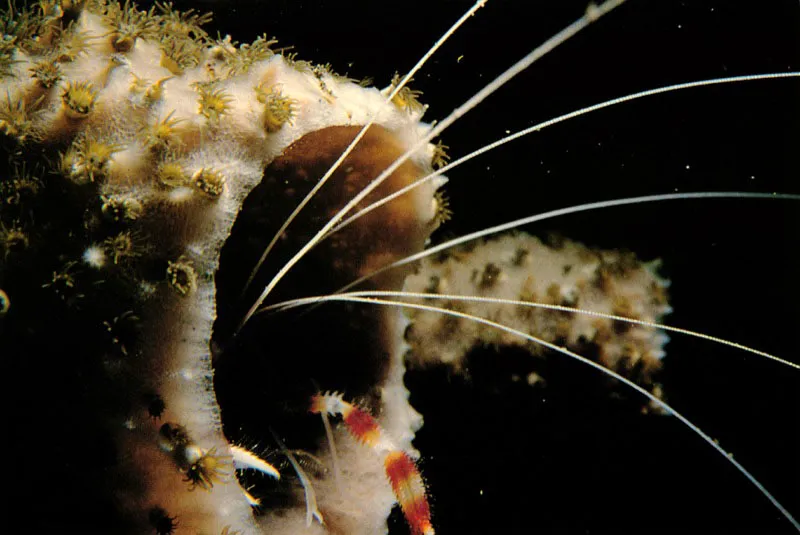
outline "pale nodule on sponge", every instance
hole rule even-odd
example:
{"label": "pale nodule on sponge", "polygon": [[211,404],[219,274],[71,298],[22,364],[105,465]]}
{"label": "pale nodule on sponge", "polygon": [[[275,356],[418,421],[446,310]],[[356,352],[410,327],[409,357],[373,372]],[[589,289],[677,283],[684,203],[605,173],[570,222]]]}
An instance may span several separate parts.
{"label": "pale nodule on sponge", "polygon": [[[643,263],[632,253],[592,250],[581,244],[559,237],[551,237],[547,243],[525,233],[515,233],[424,259],[418,272],[406,279],[406,290],[410,292],[459,296],[474,296],[523,302],[515,307],[500,303],[453,300],[435,303],[439,306],[499,322],[512,328],[564,346],[581,354],[592,354],[603,365],[625,376],[632,377],[659,396],[661,390],[654,377],[660,369],[667,336],[655,328],[570,311],[526,307],[524,303],[540,303],[578,309],[657,324],[671,310],[666,299],[667,282],[656,273],[658,262]],[[417,310],[409,312],[412,322],[405,339],[411,345],[409,360],[418,365],[444,363],[460,370],[468,353],[479,345],[488,344],[500,347],[523,346],[535,356],[547,352],[542,347],[513,335],[459,318]],[[541,377],[530,377],[529,382],[541,381]]]}

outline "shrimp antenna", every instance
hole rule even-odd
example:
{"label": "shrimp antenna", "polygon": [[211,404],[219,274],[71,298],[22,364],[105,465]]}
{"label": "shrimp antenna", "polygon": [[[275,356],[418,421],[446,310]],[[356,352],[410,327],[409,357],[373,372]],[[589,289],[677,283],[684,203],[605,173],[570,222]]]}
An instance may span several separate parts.
{"label": "shrimp antenna", "polygon": [[283,266],[267,285],[258,298],[248,311],[234,333],[234,338],[263,303],[266,298],[280,281],[300,260],[309,251],[323,238],[325,234],[340,222],[343,217],[376,188],[402,164],[446,129],[521,72],[545,55],[615,8],[623,4],[625,0],[606,0],[602,5],[590,7],[584,15],[533,50],[479,91],[445,118],[425,136],[416,143],[350,201],[335,215]]}
{"label": "shrimp antenna", "polygon": [[[327,412],[324,411],[320,413],[328,442],[330,450],[332,466],[335,481],[338,488],[341,489],[342,485],[340,466],[337,449],[335,443],[334,435],[330,420]],[[312,382],[318,394],[322,393],[322,390],[316,380],[312,379]]]}
{"label": "shrimp antenna", "polygon": [[675,84],[643,91],[612,99],[586,107],[555,117],[501,138],[478,149],[440,168],[393,193],[365,207],[339,224],[328,233],[325,238],[341,230],[359,218],[391,201],[420,186],[433,180],[456,167],[483,154],[529,134],[540,131],[550,126],[616,105],[647,97],[680,90],[724,84],[751,81],[771,80],[800,77],[800,72],[788,72],[784,73],[766,73],[719,78]]}
{"label": "shrimp antenna", "polygon": [[574,313],[617,321],[634,325],[644,326],[685,335],[727,346],[757,355],[795,369],[800,370],[800,365],[763,351],[733,341],[687,329],[653,322],[590,310],[559,305],[509,299],[463,295],[424,293],[393,291],[357,291],[325,296],[310,297],[286,301],[262,308],[260,312],[273,311],[282,311],[301,306],[316,305],[330,301],[338,301],[340,297],[346,298],[353,297],[369,298],[376,297],[391,297],[417,299],[490,303],[502,305],[510,305]]}
{"label": "shrimp antenna", "polygon": [[743,192],[689,192],[683,193],[659,194],[608,200],[577,205],[545,212],[525,217],[470,233],[442,243],[396,261],[359,278],[336,291],[336,293],[344,292],[374,277],[387,271],[419,260],[464,243],[533,223],[565,215],[612,207],[673,200],[714,199],[761,199],[784,200],[800,200],[800,194]]}
{"label": "shrimp antenna", "polygon": [[306,526],[310,528],[315,518],[319,523],[324,525],[324,519],[317,506],[316,495],[312,483],[304,471],[295,457],[278,436],[274,430],[270,428],[270,431],[274,439],[290,463],[297,474],[304,491],[304,495],[306,503]]}
{"label": "shrimp antenna", "polygon": [[[374,123],[376,118],[374,116],[359,132],[339,157],[284,222],[265,249],[252,271],[242,291],[242,296],[246,292],[262,265],[277,242],[288,227],[339,167],[360,141]],[[485,6],[488,0],[479,0],[457,20],[423,56],[405,76],[396,85],[386,98],[386,103],[391,102],[434,53],[455,33],[457,29],[479,9]]]}

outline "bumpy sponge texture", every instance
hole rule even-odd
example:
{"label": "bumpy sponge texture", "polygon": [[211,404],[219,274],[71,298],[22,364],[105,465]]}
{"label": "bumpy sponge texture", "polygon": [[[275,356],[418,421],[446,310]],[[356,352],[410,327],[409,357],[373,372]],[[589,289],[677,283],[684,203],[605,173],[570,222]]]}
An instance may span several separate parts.
{"label": "bumpy sponge texture", "polygon": [[[406,280],[406,291],[423,293],[487,297],[569,307],[655,323],[670,311],[666,298],[667,282],[656,273],[658,262],[643,263],[632,253],[596,250],[563,238],[554,237],[546,244],[537,238],[523,233],[516,233],[465,247],[451,253],[424,259],[417,273]],[[435,300],[430,304],[485,318],[584,354],[594,355],[598,362],[659,392],[660,388],[653,380],[661,368],[663,349],[668,337],[655,328],[573,312],[498,303],[457,300],[443,301]],[[411,324],[405,338],[411,346],[410,359],[417,364],[444,363],[460,370],[469,351],[481,345],[526,347],[533,355],[543,355],[548,349],[509,333],[465,319],[422,310],[409,310]]]}

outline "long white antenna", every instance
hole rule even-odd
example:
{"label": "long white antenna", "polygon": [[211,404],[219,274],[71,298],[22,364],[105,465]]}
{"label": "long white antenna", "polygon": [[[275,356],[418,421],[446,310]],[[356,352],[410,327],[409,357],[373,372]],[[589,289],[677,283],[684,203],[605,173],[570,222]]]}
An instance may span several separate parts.
{"label": "long white antenna", "polygon": [[691,192],[683,193],[660,194],[609,200],[589,203],[553,210],[522,218],[480,230],[443,243],[396,261],[358,279],[339,289],[336,293],[345,291],[375,276],[391,269],[411,263],[426,257],[470,241],[516,228],[524,225],[565,215],[605,208],[653,202],[675,200],[706,199],[723,199],[727,198],[750,199],[800,200],[800,194],[769,193],[729,192]]}
{"label": "long white antenna", "polygon": [[[252,271],[243,289],[242,294],[246,292],[263,263],[277,242],[291,223],[295,220],[298,215],[335,172],[364,136],[375,121],[374,116],[359,132],[339,157],[312,189],[293,211],[275,234]],[[479,0],[452,25],[401,80],[386,98],[386,102],[390,102],[403,88],[428,60],[456,31],[467,20],[479,9],[485,6],[488,0]]]}
{"label": "long white antenna", "polygon": [[315,305],[328,301],[336,301],[338,297],[389,297],[434,300],[475,302],[528,307],[574,313],[596,317],[678,333],[731,347],[757,355],[795,369],[800,370],[800,364],[795,363],[749,346],[718,337],[678,327],[590,310],[558,305],[500,298],[462,295],[423,293],[375,290],[377,291],[359,291],[289,300],[262,308],[258,312],[280,311],[303,306]]}
{"label": "long white antenna", "polygon": [[514,77],[549,52],[582,30],[603,15],[622,4],[626,0],[608,0],[601,5],[592,7],[584,15],[525,56],[456,109],[391,165],[350,201],[310,240],[285,264],[267,285],[257,300],[249,310],[235,332],[234,337],[252,316],[277,284],[299,260],[323,238],[325,234],[341,221],[344,216],[389,176],[413,154],[424,147],[434,138],[438,136],[447,128]]}
{"label": "long white antenna", "polygon": [[524,136],[544,129],[550,126],[596,111],[619,104],[642,98],[679,90],[720,84],[750,81],[767,80],[800,77],[800,72],[787,72],[785,73],[770,73],[736,76],[675,84],[643,91],[612,99],[561,115],[514,133],[482,147],[454,161],[387,196],[369,205],[345,220],[329,232],[326,237],[341,230],[359,218],[419,186],[424,184],[462,164],[476,157]]}

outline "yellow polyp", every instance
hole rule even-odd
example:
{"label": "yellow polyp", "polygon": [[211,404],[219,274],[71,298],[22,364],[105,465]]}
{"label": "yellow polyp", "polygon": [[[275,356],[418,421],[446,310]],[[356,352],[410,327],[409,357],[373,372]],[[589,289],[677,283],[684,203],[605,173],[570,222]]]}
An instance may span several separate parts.
{"label": "yellow polyp", "polygon": [[10,76],[12,76],[13,72],[12,68],[14,64],[19,63],[19,61],[15,59],[16,47],[9,43],[0,43],[0,79]]}
{"label": "yellow polyp", "polygon": [[187,457],[188,465],[184,468],[185,472],[185,481],[190,483],[190,491],[199,487],[205,490],[211,490],[216,482],[218,482],[230,476],[232,472],[232,464],[229,456],[217,454],[215,447],[205,452],[196,446],[190,445],[183,454]]}
{"label": "yellow polyp", "polygon": [[147,104],[151,104],[162,100],[164,93],[164,83],[174,78],[174,76],[169,76],[159,79],[155,83],[151,83],[148,79],[142,78],[131,72],[132,78],[130,86],[130,91],[135,94],[139,95],[143,95],[144,99]]}
{"label": "yellow polyp", "polygon": [[41,0],[38,2],[38,6],[41,12],[41,15],[45,20],[50,19],[57,19],[63,17],[63,11],[59,1],[53,0]]}
{"label": "yellow polyp", "polygon": [[110,161],[114,153],[122,149],[117,145],[105,143],[99,140],[90,137],[86,137],[78,142],[62,156],[60,168],[62,172],[77,183],[94,182],[107,176]]}
{"label": "yellow polyp", "polygon": [[193,174],[191,180],[195,188],[210,198],[218,198],[224,191],[225,178],[218,172],[211,169],[202,168]]}
{"label": "yellow polyp", "polygon": [[168,35],[161,42],[161,48],[162,54],[159,65],[169,70],[172,74],[177,76],[182,74],[184,70],[194,67],[199,64],[202,53],[202,47],[195,41],[187,37],[173,36]]}
{"label": "yellow polyp", "polygon": [[176,127],[183,120],[173,118],[174,112],[173,110],[162,120],[150,125],[147,125],[140,130],[139,133],[142,144],[149,149],[155,151],[162,151],[179,145],[180,141]]}
{"label": "yellow polyp", "polygon": [[138,255],[134,248],[133,240],[130,232],[124,232],[109,238],[104,241],[105,251],[112,259],[114,264],[120,264],[133,258]]}
{"label": "yellow polyp", "polygon": [[72,27],[68,27],[68,29],[63,33],[55,54],[55,61],[62,63],[70,63],[89,50],[91,38],[87,32],[77,31]]}
{"label": "yellow polyp", "polygon": [[213,19],[212,13],[196,14],[194,9],[190,9],[184,12],[174,10],[171,2],[156,4],[160,12],[161,27],[164,35],[170,35],[188,38],[203,39],[208,37],[207,32],[200,27]]}
{"label": "yellow polyp", "polygon": [[21,252],[28,248],[29,244],[29,239],[27,234],[18,226],[13,226],[9,228],[0,225],[0,248],[4,253],[4,258],[8,258],[12,254]]}
{"label": "yellow polyp", "polygon": [[274,133],[280,130],[284,124],[291,123],[296,111],[296,107],[297,101],[288,97],[285,97],[277,86],[265,87],[263,84],[256,87],[256,92],[257,100],[265,106],[263,117],[263,123],[265,130],[269,133]]}
{"label": "yellow polyp", "polygon": [[433,146],[433,156],[432,154],[431,164],[434,169],[439,169],[443,167],[449,163],[450,157],[447,153],[449,146],[445,145],[440,141]]}
{"label": "yellow polyp", "polygon": [[449,200],[443,192],[437,191],[434,195],[434,201],[436,204],[436,214],[434,217],[434,225],[437,227],[451,219],[453,213],[450,207]]}
{"label": "yellow polyp", "polygon": [[135,43],[135,37],[131,35],[113,34],[111,38],[112,45],[117,52],[126,52],[130,51],[133,47]]}
{"label": "yellow polyp", "polygon": [[118,54],[115,54],[110,57],[105,68],[99,71],[99,79],[103,87],[107,84],[112,72],[118,67],[126,64],[126,61],[124,57]]}
{"label": "yellow polyp", "polygon": [[224,46],[216,47],[220,52],[220,56],[218,59],[224,62],[227,68],[226,77],[230,77],[244,73],[254,64],[276,55],[271,46],[277,43],[276,39],[268,39],[265,33],[252,43],[248,44],[243,44],[237,48],[233,46]]}
{"label": "yellow polyp", "polygon": [[57,62],[51,59],[48,59],[37,62],[34,66],[29,69],[32,78],[36,79],[37,83],[44,89],[49,89],[56,85],[62,78],[62,73],[60,67]]}
{"label": "yellow polyp", "polygon": [[170,285],[176,293],[183,297],[188,296],[196,290],[197,286],[197,274],[190,262],[183,257],[174,262],[168,262],[167,279]]}
{"label": "yellow polyp", "polygon": [[69,81],[61,95],[66,115],[70,118],[75,119],[85,119],[93,109],[97,97],[97,93],[92,83],[83,81],[79,82]]}
{"label": "yellow polyp", "polygon": [[183,187],[189,185],[191,177],[188,176],[181,165],[175,162],[168,161],[161,164],[158,169],[157,176],[160,183],[165,186],[170,188]]}
{"label": "yellow polyp", "polygon": [[18,206],[33,201],[42,188],[42,182],[37,178],[27,173],[24,165],[15,169],[11,179],[4,182],[0,182],[0,203],[11,206]]}
{"label": "yellow polyp", "polygon": [[[32,125],[30,110],[22,98],[12,97],[10,93],[6,91],[6,98],[4,102],[0,102],[0,131],[9,136],[17,139],[18,142],[23,143],[31,133]],[[32,106],[38,105],[42,99],[40,98]]]}
{"label": "yellow polyp", "polygon": [[170,71],[174,75],[180,75],[184,72],[179,63],[165,52],[163,52],[158,66],[165,68]]}
{"label": "yellow polyp", "polygon": [[66,302],[72,301],[76,299],[80,299],[85,296],[76,289],[77,282],[74,273],[75,262],[69,262],[64,265],[60,271],[54,271],[51,280],[41,286],[44,288],[51,288],[59,298]]}
{"label": "yellow polyp", "polygon": [[59,171],[62,175],[70,177],[75,169],[78,159],[78,155],[77,151],[73,146],[65,152],[60,154]]}
{"label": "yellow polyp", "polygon": [[[392,103],[400,109],[413,113],[420,113],[424,111],[425,107],[419,100],[419,96],[423,95],[421,91],[411,89],[405,84],[392,99]],[[401,79],[399,75],[395,73],[389,90],[392,91],[399,85]]]}
{"label": "yellow polyp", "polygon": [[131,73],[132,79],[129,88],[130,91],[135,94],[140,94],[146,91],[149,86],[149,81],[136,75],[135,73]]}
{"label": "yellow polyp", "polygon": [[156,19],[153,15],[154,7],[147,11],[139,11],[134,3],[127,1],[122,6],[116,3],[109,4],[103,17],[108,25],[116,29],[107,34],[114,49],[118,52],[128,52],[133,48],[137,39],[141,37],[152,37],[156,35],[157,31]]}
{"label": "yellow polyp", "polygon": [[199,113],[205,117],[211,123],[218,123],[224,114],[228,111],[229,105],[232,99],[223,89],[211,89],[202,87],[198,87],[199,97]]}
{"label": "yellow polyp", "polygon": [[148,101],[153,102],[161,100],[163,96],[163,85],[166,81],[171,80],[174,76],[170,76],[161,79],[156,82],[148,87],[145,92],[145,96]]}
{"label": "yellow polyp", "polygon": [[101,209],[103,216],[107,219],[114,222],[129,222],[137,220],[143,214],[144,208],[140,201],[131,197],[124,198],[113,195],[101,197],[103,203]]}

